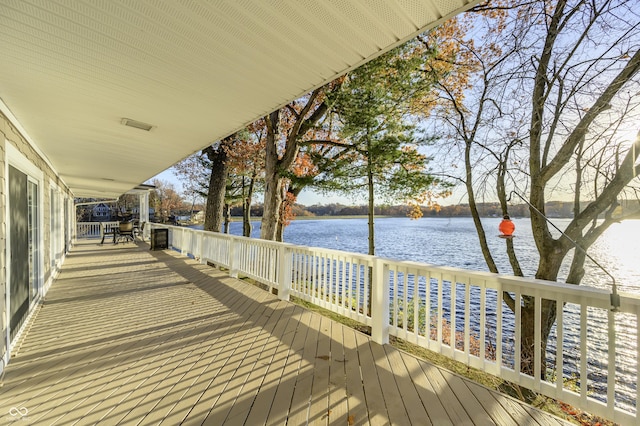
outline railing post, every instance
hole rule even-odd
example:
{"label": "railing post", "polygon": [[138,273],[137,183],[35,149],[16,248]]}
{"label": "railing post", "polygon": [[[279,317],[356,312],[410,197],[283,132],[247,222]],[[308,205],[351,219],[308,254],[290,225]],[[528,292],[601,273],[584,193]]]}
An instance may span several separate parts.
{"label": "railing post", "polygon": [[186,247],[186,231],[182,228],[178,228],[180,233],[180,251],[182,256],[186,255],[188,251]]}
{"label": "railing post", "polygon": [[286,246],[280,246],[278,249],[279,262],[278,267],[278,295],[279,299],[289,301],[292,278],[292,262],[291,249]]}
{"label": "railing post", "polygon": [[382,345],[389,343],[389,309],[390,301],[389,292],[390,288],[389,273],[389,267],[381,258],[374,258],[370,278],[372,286],[371,291],[371,315],[372,325],[371,336],[373,341]]}
{"label": "railing post", "polygon": [[198,259],[201,264],[206,264],[206,260],[204,258],[205,250],[204,246],[205,242],[204,236],[204,232],[198,232],[197,235],[199,242],[198,247],[199,245],[199,251],[198,255],[199,259]]}
{"label": "railing post", "polygon": [[229,273],[230,277],[234,278],[238,278],[238,263],[237,252],[239,248],[237,245],[237,240],[232,237],[229,240]]}

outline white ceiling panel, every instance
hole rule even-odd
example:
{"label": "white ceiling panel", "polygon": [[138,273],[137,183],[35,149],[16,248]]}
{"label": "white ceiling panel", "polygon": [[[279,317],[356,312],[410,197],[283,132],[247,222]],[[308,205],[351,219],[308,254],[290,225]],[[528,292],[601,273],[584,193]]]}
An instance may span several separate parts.
{"label": "white ceiling panel", "polygon": [[[178,161],[290,101],[344,73],[451,16],[470,7],[478,0],[226,0],[211,1],[141,0],[0,0],[0,109],[16,121],[77,196],[109,197],[118,195],[156,175]],[[121,125],[123,117],[153,125],[151,132]]]}

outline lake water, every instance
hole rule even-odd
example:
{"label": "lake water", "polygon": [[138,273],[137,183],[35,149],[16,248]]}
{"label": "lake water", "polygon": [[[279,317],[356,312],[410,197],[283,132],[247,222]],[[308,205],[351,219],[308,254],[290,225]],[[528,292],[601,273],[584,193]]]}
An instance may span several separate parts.
{"label": "lake water", "polygon": [[[487,271],[472,218],[422,218],[416,221],[405,218],[380,218],[375,220],[376,244],[376,255],[385,258],[414,261],[473,270]],[[640,294],[640,220],[628,220],[611,226],[587,252],[615,278],[619,291]],[[285,241],[293,244],[334,249],[360,253],[368,253],[368,232],[367,219],[313,219],[295,220],[285,230]],[[637,362],[635,348],[637,326],[635,318],[616,313],[617,347],[616,363],[618,372],[617,379],[623,388],[616,392],[616,404],[634,412]],[[606,312],[594,312],[590,310],[588,320],[588,362],[591,369],[601,372],[590,373],[588,387],[599,400],[606,396],[607,354],[608,349],[601,333],[607,333]],[[526,276],[534,276],[537,265],[538,256],[530,227],[530,219],[514,217],[515,229],[514,247]],[[565,312],[570,312],[565,322],[563,356],[566,376],[570,377],[578,372],[579,340],[579,311],[577,306],[566,305]],[[498,237],[499,218],[484,218],[483,222],[491,250],[501,273],[512,274],[505,248],[505,240]],[[612,279],[588,259],[585,264],[586,274],[581,284],[611,290]],[[552,366],[555,361],[555,328],[549,338],[548,361]],[[243,225],[239,222],[232,222],[230,234],[241,235]],[[563,230],[570,219],[553,219],[554,224]],[[566,277],[569,264],[568,260],[559,277],[560,282]],[[253,237],[259,237],[259,222],[254,222]],[[509,328],[508,309],[504,304],[505,320]]]}
{"label": "lake water", "polygon": [[[416,220],[405,218],[380,218],[375,220],[376,244],[376,255],[391,259],[416,261],[437,265],[484,271],[488,270],[484,261],[473,222],[471,218],[423,218]],[[605,233],[587,252],[616,279],[619,291],[631,292],[640,294],[640,263],[637,256],[640,251],[640,220],[629,220],[612,225]],[[368,250],[368,234],[367,219],[305,219],[293,221],[285,230],[284,238],[286,242],[301,245],[335,249],[366,254]],[[538,256],[528,219],[515,219],[516,230],[513,242],[526,276],[534,276],[537,264]],[[497,237],[500,218],[484,218],[483,223],[487,232],[488,242],[501,273],[512,274],[505,249],[505,241]],[[587,271],[583,284],[606,289],[611,289],[611,279],[587,259],[585,267]],[[239,222],[231,222],[230,234],[241,235],[243,225]],[[562,230],[569,223],[569,219],[554,219],[554,223]],[[259,222],[254,222],[253,237],[259,237]],[[567,264],[558,280],[563,280],[569,270]]]}

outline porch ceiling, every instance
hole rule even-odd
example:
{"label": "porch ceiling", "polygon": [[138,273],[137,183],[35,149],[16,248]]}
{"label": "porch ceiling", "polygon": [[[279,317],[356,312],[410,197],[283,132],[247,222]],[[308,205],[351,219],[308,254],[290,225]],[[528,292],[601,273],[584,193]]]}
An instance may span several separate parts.
{"label": "porch ceiling", "polygon": [[[110,197],[126,192],[187,156],[273,110],[478,2],[478,0],[278,0],[223,0],[207,2],[164,0],[86,0],[59,1],[49,0],[0,1],[0,110],[13,118],[77,196]],[[154,126],[149,132],[121,124],[124,117]]]}

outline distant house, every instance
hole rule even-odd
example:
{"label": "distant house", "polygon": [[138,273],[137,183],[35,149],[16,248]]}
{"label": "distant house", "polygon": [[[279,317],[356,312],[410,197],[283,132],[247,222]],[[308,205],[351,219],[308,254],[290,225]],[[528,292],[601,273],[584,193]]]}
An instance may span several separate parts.
{"label": "distant house", "polygon": [[108,205],[104,203],[100,203],[95,205],[92,210],[92,221],[110,221],[112,216],[112,209]]}
{"label": "distant house", "polygon": [[[155,209],[151,207],[148,208],[148,212],[149,220],[154,223],[155,213]],[[131,212],[134,218],[139,218],[140,216],[140,211],[139,207],[135,207],[131,209]]]}

